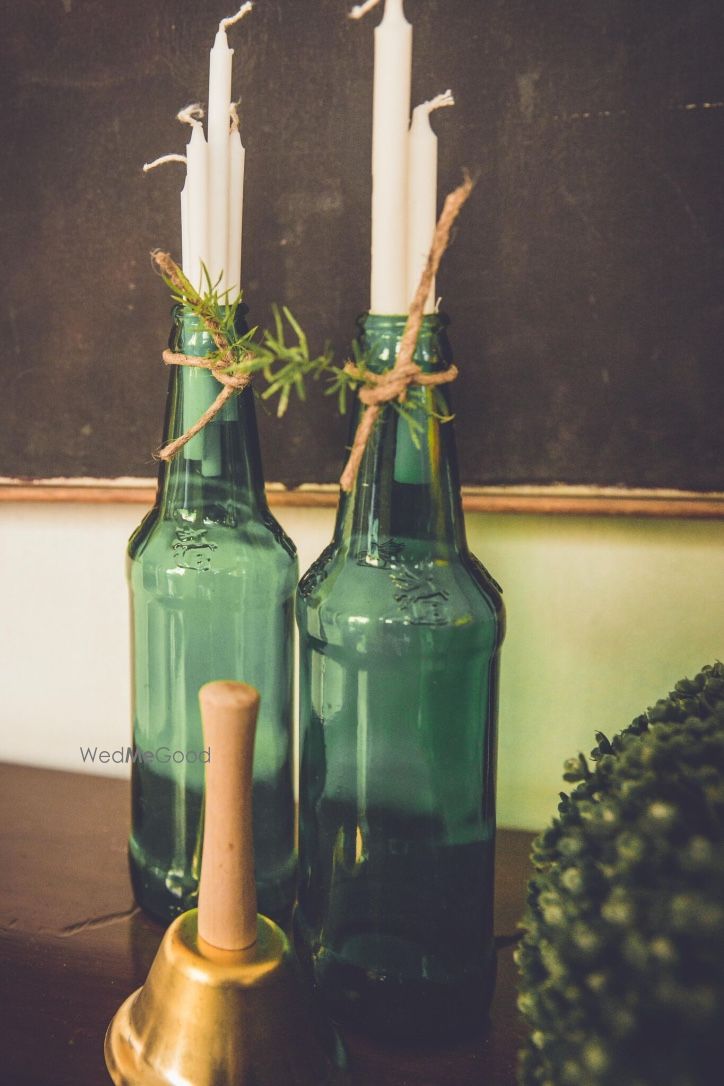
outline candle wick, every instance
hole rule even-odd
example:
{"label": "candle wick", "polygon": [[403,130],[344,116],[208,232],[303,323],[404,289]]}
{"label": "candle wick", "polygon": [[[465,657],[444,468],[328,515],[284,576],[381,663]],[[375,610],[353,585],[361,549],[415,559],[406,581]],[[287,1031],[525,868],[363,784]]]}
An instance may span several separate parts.
{"label": "candle wick", "polygon": [[219,32],[224,32],[230,27],[238,22],[246,16],[253,8],[252,0],[247,0],[235,14],[229,17],[222,19],[219,24]]}
{"label": "candle wick", "polygon": [[229,108],[230,118],[230,131],[233,132],[240,130],[240,121],[238,111],[238,106],[240,105],[240,101],[232,101]]}
{"label": "candle wick", "polygon": [[199,103],[195,103],[183,108],[177,114],[177,118],[181,123],[189,125],[193,127],[202,127],[202,120],[204,116],[204,111],[202,107]]}
{"label": "candle wick", "polygon": [[350,11],[348,16],[350,19],[359,20],[368,12],[378,5],[381,0],[365,0],[365,2],[354,6]]}
{"label": "candle wick", "polygon": [[422,104],[426,108],[428,113],[438,109],[455,105],[454,96],[449,88],[447,91]]}
{"label": "candle wick", "polygon": [[146,173],[153,169],[163,164],[176,162],[184,164],[187,164],[187,158],[183,155],[173,153],[161,156],[153,161],[148,163],[145,163],[142,168],[144,173]]}

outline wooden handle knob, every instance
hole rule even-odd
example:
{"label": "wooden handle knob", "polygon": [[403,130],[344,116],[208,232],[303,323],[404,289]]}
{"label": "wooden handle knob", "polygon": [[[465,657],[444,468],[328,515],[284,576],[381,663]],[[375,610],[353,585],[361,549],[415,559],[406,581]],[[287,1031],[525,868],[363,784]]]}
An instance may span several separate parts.
{"label": "wooden handle knob", "polygon": [[260,697],[256,689],[244,683],[227,681],[214,681],[203,686],[199,694],[205,741],[210,750],[206,771],[205,820],[198,909],[198,931],[202,939],[219,949],[240,950],[255,944],[257,935],[257,910],[252,831],[252,775],[254,742]]}

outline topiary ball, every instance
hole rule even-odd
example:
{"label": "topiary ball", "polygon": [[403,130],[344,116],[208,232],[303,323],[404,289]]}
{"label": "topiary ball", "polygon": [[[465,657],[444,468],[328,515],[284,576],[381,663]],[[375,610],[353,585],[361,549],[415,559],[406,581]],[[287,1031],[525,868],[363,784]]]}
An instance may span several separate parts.
{"label": "topiary ball", "polygon": [[724,1082],[724,665],[716,663],[691,680],[682,680],[671,694],[609,742],[600,732],[589,763],[583,755],[566,763],[565,780],[578,783],[569,796],[562,792],[558,819],[534,842],[532,858],[537,871],[529,884],[524,936],[515,956],[520,970],[519,1006],[532,1031],[519,1063],[522,1086],[698,1086]]}

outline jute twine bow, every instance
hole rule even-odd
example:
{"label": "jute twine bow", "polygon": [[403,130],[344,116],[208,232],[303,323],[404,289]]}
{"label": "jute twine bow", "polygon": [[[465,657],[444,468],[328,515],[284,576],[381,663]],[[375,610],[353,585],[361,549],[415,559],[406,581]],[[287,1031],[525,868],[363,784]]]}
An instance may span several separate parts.
{"label": "jute twine bow", "polygon": [[404,402],[410,385],[433,386],[451,382],[459,375],[454,365],[439,373],[424,373],[413,359],[424,314],[425,303],[444,254],[449,244],[452,227],[473,188],[473,179],[466,173],[462,184],[447,196],[436,228],[427,262],[411,305],[394,366],[383,374],[374,374],[367,370],[363,371],[349,361],[345,367],[346,372],[366,383],[358,390],[359,399],[365,406],[357,428],[349,456],[340,480],[341,489],[347,493],[352,490],[366,446],[383,406],[393,401]]}
{"label": "jute twine bow", "polygon": [[[222,372],[238,361],[234,356],[219,323],[210,316],[204,316],[204,324],[221,354],[217,359],[199,358],[165,349],[162,356],[165,365],[177,365],[205,369],[223,386],[215,400],[200,417],[183,435],[162,447],[156,455],[160,460],[169,461],[198,433],[214,418],[233,395],[247,387],[251,381],[251,374],[231,375]],[[151,255],[155,264],[161,272],[181,294],[185,294],[191,303],[195,305],[201,302],[201,298],[191,286],[170,254],[156,249]]]}

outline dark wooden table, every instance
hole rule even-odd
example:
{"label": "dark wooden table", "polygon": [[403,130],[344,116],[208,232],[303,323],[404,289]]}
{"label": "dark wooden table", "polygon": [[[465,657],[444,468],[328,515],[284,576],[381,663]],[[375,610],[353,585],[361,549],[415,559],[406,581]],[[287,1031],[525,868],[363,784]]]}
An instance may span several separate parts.
{"label": "dark wooden table", "polygon": [[[0,1086],[105,1086],[109,1081],[103,1062],[103,1041],[106,1025],[124,998],[144,981],[163,929],[135,908],[127,875],[128,787],[120,780],[0,764],[0,1038]],[[500,941],[498,979],[490,1030],[481,1040],[448,1050],[423,1052],[383,1046],[345,1033],[353,1063],[353,1086],[515,1086],[516,1052],[524,1030],[515,1008],[515,973],[511,942],[522,910],[531,834],[504,830],[499,833],[496,896],[496,930]]]}

